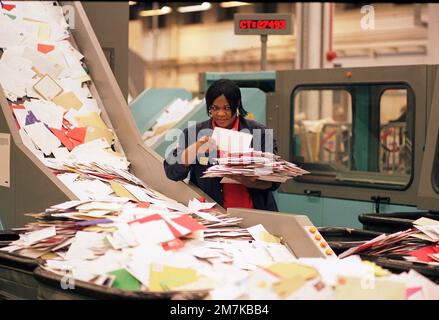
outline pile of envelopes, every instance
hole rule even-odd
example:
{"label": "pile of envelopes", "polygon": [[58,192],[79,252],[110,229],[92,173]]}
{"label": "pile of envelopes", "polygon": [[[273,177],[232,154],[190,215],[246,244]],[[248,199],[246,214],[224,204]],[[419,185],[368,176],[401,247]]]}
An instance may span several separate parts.
{"label": "pile of envelopes", "polygon": [[387,235],[383,234],[356,247],[350,249],[344,252],[339,256],[342,258],[354,254],[360,254],[370,256],[384,256],[388,258],[411,261],[439,267],[439,221],[423,217],[413,222],[413,228]]}
{"label": "pile of envelopes", "polygon": [[11,111],[24,144],[42,161],[48,158],[62,161],[67,158],[82,162],[90,162],[90,158],[96,162],[115,165],[126,169],[128,164],[121,155],[113,151],[111,147],[115,138],[113,132],[101,118],[101,111],[90,90],[91,80],[83,61],[84,57],[74,46],[62,8],[52,1],[2,1],[0,16],[0,83],[9,102]]}
{"label": "pile of envelopes", "polygon": [[220,177],[226,177],[233,175],[241,175],[251,177],[256,177],[260,180],[275,182],[284,182],[294,177],[300,176],[309,172],[288,161],[281,159],[281,157],[268,152],[255,151],[239,153],[224,153],[222,157],[214,159],[218,162],[218,164],[210,167],[203,173],[203,178]]}
{"label": "pile of envelopes", "polygon": [[164,109],[159,116],[153,126],[153,127],[143,133],[142,137],[146,145],[153,146],[167,131],[169,129],[173,127],[191,111],[202,101],[197,98],[190,100],[184,100],[177,98],[166,107]]}
{"label": "pile of envelopes", "polygon": [[297,258],[274,236],[261,225],[244,228],[239,227],[240,219],[217,211],[212,203],[206,203],[193,198],[186,206],[175,203],[145,188],[139,187],[135,195],[143,194],[152,202],[138,201],[122,197],[109,197],[99,200],[71,201],[50,207],[45,212],[30,214],[37,220],[21,229],[21,238],[0,250],[28,257],[43,259],[42,267],[51,272],[70,279],[69,283],[79,280],[108,288],[137,292],[175,294],[187,293],[186,297],[203,297],[207,299],[439,299],[439,286],[413,270],[396,275],[370,262],[363,261],[356,254],[343,259]]}

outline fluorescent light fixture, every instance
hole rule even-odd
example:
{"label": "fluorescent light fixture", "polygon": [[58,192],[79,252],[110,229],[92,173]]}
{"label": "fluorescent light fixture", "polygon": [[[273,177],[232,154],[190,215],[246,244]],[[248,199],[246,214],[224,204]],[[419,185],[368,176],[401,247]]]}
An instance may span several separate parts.
{"label": "fluorescent light fixture", "polygon": [[229,8],[242,6],[251,5],[252,3],[236,1],[228,1],[226,2],[221,2],[220,5],[223,8]]}
{"label": "fluorescent light fixture", "polygon": [[171,8],[168,6],[163,6],[163,7],[159,9],[147,10],[143,10],[139,12],[139,16],[144,17],[168,14],[172,12],[172,8]]}
{"label": "fluorescent light fixture", "polygon": [[137,1],[129,1],[129,6],[132,6],[137,4]]}
{"label": "fluorescent light fixture", "polygon": [[177,10],[178,12],[183,13],[199,11],[204,11],[209,9],[212,7],[211,3],[207,2],[203,2],[203,3],[199,5],[195,5],[180,7]]}

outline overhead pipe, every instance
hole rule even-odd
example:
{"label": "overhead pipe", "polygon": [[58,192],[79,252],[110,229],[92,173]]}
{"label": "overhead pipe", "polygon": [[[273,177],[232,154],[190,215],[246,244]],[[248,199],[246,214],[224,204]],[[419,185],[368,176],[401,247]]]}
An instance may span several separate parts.
{"label": "overhead pipe", "polygon": [[329,23],[328,46],[328,50],[326,53],[326,58],[328,62],[332,62],[337,56],[336,52],[334,51],[333,50],[333,25],[334,15],[335,3],[330,3],[329,6],[330,6],[329,15]]}

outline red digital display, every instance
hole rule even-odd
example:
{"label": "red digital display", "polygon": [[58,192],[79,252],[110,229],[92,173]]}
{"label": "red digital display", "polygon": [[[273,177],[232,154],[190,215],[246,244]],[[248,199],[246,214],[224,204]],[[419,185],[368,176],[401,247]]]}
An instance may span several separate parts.
{"label": "red digital display", "polygon": [[239,21],[239,28],[242,30],[246,30],[250,29],[257,30],[270,29],[279,30],[283,30],[287,28],[287,24],[285,19],[267,19],[259,20],[243,19]]}

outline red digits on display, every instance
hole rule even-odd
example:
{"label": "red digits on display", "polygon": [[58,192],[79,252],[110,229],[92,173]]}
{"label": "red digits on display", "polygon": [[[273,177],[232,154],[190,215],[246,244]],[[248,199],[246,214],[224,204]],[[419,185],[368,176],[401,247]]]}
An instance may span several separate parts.
{"label": "red digits on display", "polygon": [[286,29],[286,20],[281,19],[283,20],[240,20],[239,25],[240,29]]}

